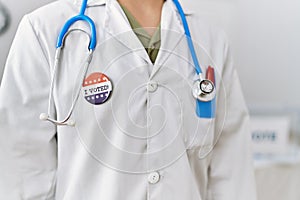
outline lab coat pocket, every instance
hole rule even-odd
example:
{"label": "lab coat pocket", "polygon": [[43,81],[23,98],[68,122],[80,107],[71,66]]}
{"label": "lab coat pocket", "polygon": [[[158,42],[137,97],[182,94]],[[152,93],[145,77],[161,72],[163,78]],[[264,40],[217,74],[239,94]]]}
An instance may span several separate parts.
{"label": "lab coat pocket", "polygon": [[214,127],[215,119],[213,118],[200,118],[196,116],[197,119],[191,120],[189,120],[194,122],[194,124],[192,125],[188,123],[190,122],[187,122],[188,127],[187,128],[185,133],[186,133],[185,137],[186,147],[187,150],[198,150],[199,156],[199,158],[203,158],[207,156],[211,151],[213,149],[214,137]]}

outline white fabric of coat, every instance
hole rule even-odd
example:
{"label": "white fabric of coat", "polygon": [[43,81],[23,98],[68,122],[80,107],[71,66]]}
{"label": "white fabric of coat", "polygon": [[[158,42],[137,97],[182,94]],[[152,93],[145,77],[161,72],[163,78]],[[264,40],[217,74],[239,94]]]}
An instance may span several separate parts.
{"label": "white fabric of coat", "polygon": [[[113,91],[108,101],[100,105],[93,105],[86,101],[83,94],[80,95],[71,118],[77,123],[74,127],[65,126],[55,127],[52,123],[39,121],[39,114],[47,110],[48,96],[54,62],[56,38],[64,23],[79,12],[81,1],[60,0],[45,6],[25,16],[20,24],[8,57],[0,91],[0,199],[11,200],[40,200],[45,199],[70,200],[255,200],[256,196],[251,154],[251,140],[248,128],[248,115],[237,75],[233,65],[226,37],[223,32],[204,23],[193,14],[186,13],[200,63],[204,74],[208,66],[215,67],[217,92],[216,107],[216,117],[211,119],[201,118],[196,115],[196,101],[192,95],[191,88],[197,77],[187,44],[181,20],[176,8],[171,0],[165,1],[162,12],[161,27],[161,47],[156,61],[153,65],[144,48],[132,30],[125,15],[116,0],[103,1],[99,0],[89,1],[86,14],[95,21],[97,29],[97,45],[87,75],[97,72],[105,73],[113,83]],[[74,30],[67,36],[54,89],[54,108],[50,113],[58,119],[65,117],[70,108],[76,89],[81,86],[82,81],[78,78],[81,72],[83,62],[87,55],[88,38],[82,31]],[[82,21],[71,27],[89,31],[89,27]]]}

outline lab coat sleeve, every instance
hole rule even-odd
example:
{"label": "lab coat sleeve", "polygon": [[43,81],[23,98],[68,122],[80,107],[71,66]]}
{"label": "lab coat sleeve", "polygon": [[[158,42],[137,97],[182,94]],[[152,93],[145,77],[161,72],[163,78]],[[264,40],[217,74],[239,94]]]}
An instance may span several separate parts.
{"label": "lab coat sleeve", "polygon": [[253,166],[251,140],[251,136],[249,128],[249,115],[246,107],[237,73],[233,66],[232,60],[228,46],[228,44],[224,44],[224,64],[222,74],[222,81],[219,90],[216,119],[215,136],[216,143],[212,152],[209,169],[209,178],[208,190],[210,195],[209,200],[256,200],[256,193]]}
{"label": "lab coat sleeve", "polygon": [[7,200],[31,200],[54,199],[55,178],[57,157],[56,154],[56,131],[54,126],[39,120],[40,112],[45,112],[47,109],[48,93],[50,84],[49,64],[45,55],[45,48],[43,48],[30,22],[27,15],[21,21],[10,51],[5,68],[4,74],[0,89],[0,189],[0,199]]}

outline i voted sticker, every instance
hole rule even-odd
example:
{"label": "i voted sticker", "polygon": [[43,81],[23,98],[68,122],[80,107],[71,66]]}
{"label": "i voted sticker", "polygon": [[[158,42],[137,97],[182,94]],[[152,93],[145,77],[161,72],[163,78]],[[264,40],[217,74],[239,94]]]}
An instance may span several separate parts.
{"label": "i voted sticker", "polygon": [[99,105],[105,103],[109,98],[111,94],[112,90],[112,84],[110,80],[105,74],[98,72],[89,75],[84,81],[82,87],[83,85],[83,90],[84,98],[90,103],[94,105]]}

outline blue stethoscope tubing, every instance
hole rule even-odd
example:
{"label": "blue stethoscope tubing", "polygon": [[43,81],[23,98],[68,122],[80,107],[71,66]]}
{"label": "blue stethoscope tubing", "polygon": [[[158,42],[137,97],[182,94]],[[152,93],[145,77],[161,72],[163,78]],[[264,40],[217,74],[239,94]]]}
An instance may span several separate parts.
{"label": "blue stethoscope tubing", "polygon": [[[63,47],[65,38],[71,31],[69,30],[72,25],[78,21],[83,21],[87,23],[90,27],[90,31],[89,35],[90,41],[88,48],[90,53],[84,63],[83,72],[81,78],[81,82],[84,78],[92,58],[92,56],[97,44],[96,27],[94,21],[89,17],[85,13],[87,6],[88,0],[83,0],[79,14],[71,18],[66,22],[58,36],[57,40],[56,49],[55,61],[51,83],[49,95],[48,110],[48,114],[44,113],[40,114],[40,119],[45,121],[49,121],[57,125],[65,125],[74,126],[76,121],[70,120],[71,116],[80,93],[80,87],[78,87],[75,97],[73,101],[69,112],[64,119],[60,121],[50,118],[51,108],[52,103],[53,105],[53,91],[55,79],[60,58],[61,51]],[[202,71],[196,54],[188,24],[183,10],[178,0],[172,0],[176,6],[182,20],[183,25],[189,49],[191,54],[195,69],[200,80],[204,80],[202,76]],[[196,112],[199,117],[210,118],[214,116],[214,99],[210,101],[206,102],[201,101],[197,98],[197,105]],[[88,33],[82,30],[84,33]]]}
{"label": "blue stethoscope tubing", "polygon": [[[201,67],[198,60],[194,46],[191,35],[187,20],[185,16],[184,12],[178,0],[173,0],[173,1],[176,6],[181,18],[185,32],[186,37],[187,41],[190,51],[194,65],[196,71],[199,77],[200,82],[203,80]],[[196,105],[196,113],[198,117],[203,118],[211,118],[215,117],[215,102],[216,100],[214,96],[211,100],[207,101],[202,101],[198,99],[197,98]]]}
{"label": "blue stethoscope tubing", "polygon": [[200,66],[195,50],[191,35],[187,20],[186,19],[184,12],[181,5],[178,0],[173,0],[173,1],[176,6],[182,20],[183,25],[185,32],[186,37],[190,51],[195,68],[196,71],[198,75],[202,74],[201,66]]}
{"label": "blue stethoscope tubing", "polygon": [[80,21],[84,21],[88,23],[89,24],[91,33],[90,34],[90,39],[89,50],[90,50],[94,51],[97,41],[96,31],[96,27],[94,22],[91,18],[86,15],[85,16],[85,12],[87,7],[87,1],[89,0],[83,0],[79,15],[73,17],[66,22],[61,31],[58,37],[57,42],[56,48],[60,48],[63,46],[63,42],[66,35],[69,30],[69,29],[75,22]]}
{"label": "blue stethoscope tubing", "polygon": [[79,14],[73,17],[66,22],[58,36],[56,47],[55,59],[51,81],[49,96],[48,107],[48,113],[40,113],[40,119],[44,121],[49,121],[56,125],[65,125],[74,126],[76,122],[70,119],[76,103],[80,93],[80,86],[77,87],[77,91],[75,93],[75,97],[72,102],[71,107],[66,117],[62,120],[56,120],[50,117],[51,109],[52,104],[53,106],[53,95],[54,85],[56,77],[57,72],[57,68],[59,64],[62,49],[64,45],[64,41],[66,37],[72,30],[69,30],[72,25],[78,21],[83,21],[88,23],[90,27],[90,33],[80,29],[74,29],[79,30],[89,35],[90,41],[88,48],[89,52],[87,57],[83,64],[82,72],[79,80],[79,84],[83,80],[85,76],[92,58],[96,45],[97,41],[96,34],[96,27],[94,22],[92,19],[85,15],[85,11],[87,6],[87,0],[83,0],[81,8]]}
{"label": "blue stethoscope tubing", "polygon": [[[61,48],[63,44],[63,41],[69,29],[75,22],[80,21],[85,21],[89,24],[91,32],[90,42],[89,46],[89,50],[94,50],[96,46],[97,41],[96,30],[95,24],[92,19],[85,15],[86,7],[87,9],[87,4],[88,0],[83,0],[82,3],[79,15],[75,16],[68,20],[64,26],[63,27],[58,37],[56,48]],[[200,66],[195,50],[191,36],[189,27],[183,10],[178,0],[173,0],[173,1],[176,6],[179,13],[181,17],[187,40],[190,51],[195,68],[196,71],[198,75],[202,74],[201,66]]]}

